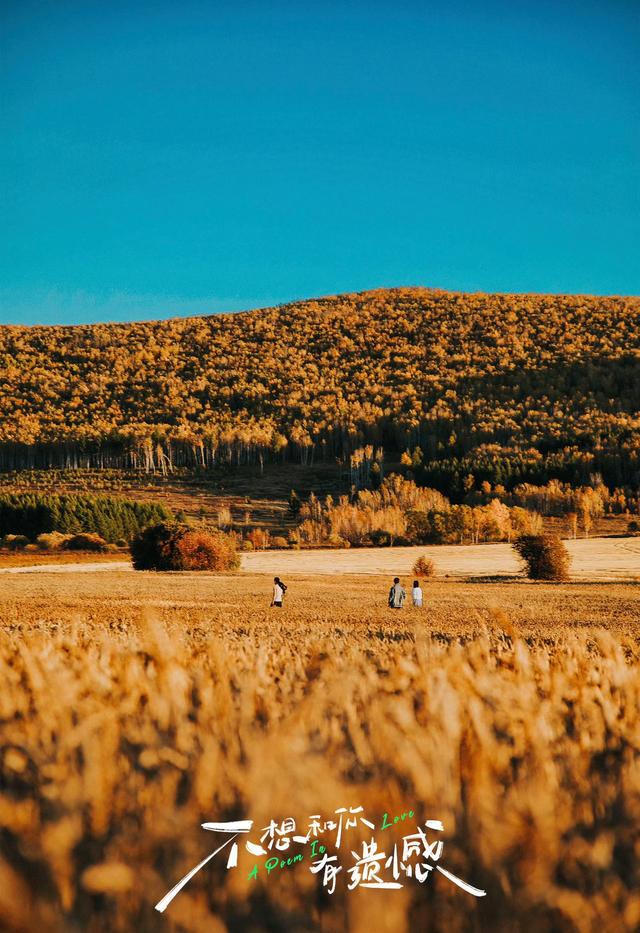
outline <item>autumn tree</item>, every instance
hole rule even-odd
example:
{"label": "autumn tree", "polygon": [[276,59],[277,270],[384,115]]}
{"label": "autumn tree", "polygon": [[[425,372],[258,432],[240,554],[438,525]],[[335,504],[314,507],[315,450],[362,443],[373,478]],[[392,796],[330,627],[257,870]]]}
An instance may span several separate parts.
{"label": "autumn tree", "polygon": [[293,488],[290,493],[288,501],[289,509],[290,513],[295,517],[299,515],[301,507],[300,499],[298,495]]}
{"label": "autumn tree", "polygon": [[557,536],[547,535],[522,535],[514,541],[513,547],[524,563],[528,577],[534,580],[567,581],[570,562],[569,554],[565,546]]}
{"label": "autumn tree", "polygon": [[177,571],[194,571],[205,570],[222,572],[236,569],[239,565],[235,537],[221,532],[212,532],[174,523],[163,522],[148,526],[133,539],[130,546],[133,565],[136,570]]}

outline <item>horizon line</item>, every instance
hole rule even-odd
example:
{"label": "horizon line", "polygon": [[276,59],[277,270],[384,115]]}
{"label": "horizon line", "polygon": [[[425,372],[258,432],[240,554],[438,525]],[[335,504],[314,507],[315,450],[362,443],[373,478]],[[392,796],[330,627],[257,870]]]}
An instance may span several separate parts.
{"label": "horizon line", "polygon": [[[303,297],[296,297],[280,302],[230,310],[218,310],[145,318],[134,317],[124,320],[109,319],[75,323],[0,323],[0,328],[25,328],[34,329],[73,328],[107,326],[111,327],[159,323],[180,320],[191,320],[210,317],[224,317],[278,310],[293,305],[351,297],[372,296],[379,293],[409,291],[446,295],[512,297],[560,298],[595,298],[623,300],[627,299],[636,300],[640,299],[640,295],[616,293],[524,291],[488,291],[484,289],[457,289],[438,286],[414,285],[390,285],[328,293]],[[185,299],[185,304],[196,301],[201,299]],[[215,302],[221,300],[213,298],[201,300]],[[167,302],[175,301],[174,297],[168,297]]]}

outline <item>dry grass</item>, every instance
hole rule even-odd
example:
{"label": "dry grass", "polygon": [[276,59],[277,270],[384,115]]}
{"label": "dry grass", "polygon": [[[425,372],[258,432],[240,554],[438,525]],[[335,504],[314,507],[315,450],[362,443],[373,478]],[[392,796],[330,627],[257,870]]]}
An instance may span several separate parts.
{"label": "dry grass", "polygon": [[[425,611],[386,609],[387,578],[299,578],[291,582],[284,610],[269,610],[269,578],[262,576],[137,575],[113,572],[90,577],[5,577],[0,598],[0,751],[0,927],[6,930],[99,933],[170,931],[366,931],[372,933],[422,931],[634,931],[640,926],[640,648],[637,631],[640,586],[428,583]],[[437,876],[420,885],[410,879],[400,892],[347,891],[344,881],[332,897],[318,895],[319,882],[303,865],[283,876],[249,882],[244,870],[227,871],[219,859],[201,871],[161,916],[152,907],[175,882],[215,847],[199,826],[204,820],[252,818],[259,829],[273,818],[299,817],[361,804],[372,818],[414,806],[419,820],[441,819],[446,830],[443,864],[488,893],[476,900]]]}
{"label": "dry grass", "polygon": [[[24,550],[12,552],[5,550],[0,550],[0,568],[41,566],[48,565],[60,565],[84,563],[88,564],[95,563],[97,559],[95,551],[45,551],[39,550]],[[129,562],[130,556],[128,549],[123,549],[117,552],[104,552],[99,555],[100,562]]]}

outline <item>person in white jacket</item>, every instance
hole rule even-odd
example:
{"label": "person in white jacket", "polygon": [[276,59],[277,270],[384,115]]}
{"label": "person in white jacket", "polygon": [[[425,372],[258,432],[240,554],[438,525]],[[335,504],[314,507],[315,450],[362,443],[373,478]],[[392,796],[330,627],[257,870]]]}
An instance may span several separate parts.
{"label": "person in white jacket", "polygon": [[287,588],[285,584],[281,581],[279,577],[275,577],[274,580],[273,595],[271,605],[272,606],[281,608],[283,604],[283,599]]}
{"label": "person in white jacket", "polygon": [[418,608],[422,608],[423,604],[423,592],[418,580],[414,580],[413,585],[412,592],[412,596],[413,606]]}

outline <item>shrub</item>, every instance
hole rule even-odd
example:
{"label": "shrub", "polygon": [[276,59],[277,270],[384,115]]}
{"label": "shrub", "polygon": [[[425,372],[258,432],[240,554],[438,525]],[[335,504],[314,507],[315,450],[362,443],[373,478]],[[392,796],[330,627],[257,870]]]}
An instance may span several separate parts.
{"label": "shrub", "polygon": [[145,529],[132,540],[130,547],[134,568],[138,570],[190,571],[211,570],[220,572],[236,569],[239,564],[236,548],[236,537],[231,535],[192,528],[188,526],[168,523],[158,523]]}
{"label": "shrub", "polygon": [[2,545],[11,550],[17,550],[25,548],[30,543],[29,538],[24,535],[8,534],[3,538]]}
{"label": "shrub", "polygon": [[242,543],[241,547],[242,551],[249,552],[254,550],[254,546],[252,542],[250,540],[246,539],[245,539]]}
{"label": "shrub", "polygon": [[130,547],[133,565],[136,570],[169,570],[176,569],[173,565],[173,543],[178,529],[185,526],[174,525],[169,523],[161,522],[147,527],[131,540]]}
{"label": "shrub", "polygon": [[36,540],[36,544],[41,550],[48,551],[58,550],[62,548],[67,540],[69,540],[71,536],[62,534],[54,531],[54,532],[39,534]]}
{"label": "shrub", "polygon": [[286,538],[282,536],[275,536],[271,542],[271,547],[278,549],[285,549],[289,546],[288,542]]}
{"label": "shrub", "polygon": [[229,570],[236,569],[239,563],[236,552],[236,542],[231,536],[223,534],[196,530],[187,530],[178,534],[174,540],[173,557],[175,565],[174,569],[195,571],[206,570],[222,572]]}
{"label": "shrub", "polygon": [[515,540],[512,546],[524,562],[526,572],[529,579],[538,580],[564,581],[568,579],[570,556],[565,546],[557,536],[551,535],[524,535]]}
{"label": "shrub", "polygon": [[371,541],[371,546],[376,547],[390,547],[392,544],[392,537],[390,533],[385,530],[376,529],[369,532],[367,536],[367,542]]}
{"label": "shrub", "polygon": [[92,533],[79,533],[68,538],[63,544],[63,548],[67,550],[82,551],[103,552],[107,550],[107,543],[103,538],[96,534]]}
{"label": "shrub", "polygon": [[425,578],[432,578],[435,574],[435,565],[432,559],[429,558],[425,555],[421,555],[415,562],[412,569],[414,575]]}
{"label": "shrub", "polygon": [[634,535],[640,533],[640,523],[635,520],[628,521],[627,530],[629,534]]}

